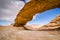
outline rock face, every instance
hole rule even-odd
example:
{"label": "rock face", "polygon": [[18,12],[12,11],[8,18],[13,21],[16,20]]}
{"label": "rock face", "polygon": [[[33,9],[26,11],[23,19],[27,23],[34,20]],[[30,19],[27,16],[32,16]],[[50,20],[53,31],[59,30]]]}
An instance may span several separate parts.
{"label": "rock face", "polygon": [[16,17],[14,25],[15,26],[25,25],[28,21],[31,21],[34,15],[38,13],[45,12],[43,11],[49,10],[55,8],[60,7],[60,0],[31,0],[30,2],[26,3],[24,7],[23,6],[22,10],[19,11],[17,16]]}
{"label": "rock face", "polygon": [[46,25],[52,27],[56,26],[60,26],[60,15],[59,15],[55,17],[51,22]]}
{"label": "rock face", "polygon": [[60,14],[57,16],[49,23],[40,28],[40,30],[43,29],[53,29],[60,28]]}

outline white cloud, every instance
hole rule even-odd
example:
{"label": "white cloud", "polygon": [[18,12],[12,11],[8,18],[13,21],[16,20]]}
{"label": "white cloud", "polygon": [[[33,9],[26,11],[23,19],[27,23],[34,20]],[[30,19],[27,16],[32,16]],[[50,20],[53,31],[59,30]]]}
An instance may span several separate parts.
{"label": "white cloud", "polygon": [[35,18],[40,14],[37,14],[33,16],[33,20],[37,19]]}
{"label": "white cloud", "polygon": [[[5,2],[3,3],[0,1],[2,4],[0,4],[1,7],[0,7],[0,20],[6,20],[6,21],[10,21],[13,22],[14,19],[15,19],[15,17],[20,9],[22,9],[23,6],[24,6],[25,3],[21,1],[16,1],[16,0],[5,0]],[[4,0],[3,0],[4,1]],[[9,2],[9,3],[8,3]],[[3,4],[3,5],[2,4]],[[2,6],[1,5],[2,5]],[[4,7],[3,7],[4,6]]]}

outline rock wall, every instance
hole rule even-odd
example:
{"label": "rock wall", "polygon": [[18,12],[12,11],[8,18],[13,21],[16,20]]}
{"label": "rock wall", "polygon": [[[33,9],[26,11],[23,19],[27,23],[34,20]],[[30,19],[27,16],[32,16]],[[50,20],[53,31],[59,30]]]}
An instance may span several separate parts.
{"label": "rock wall", "polygon": [[60,14],[57,16],[52,20],[51,21],[51,22],[41,27],[40,30],[43,29],[41,30],[46,29],[44,30],[49,29],[56,29],[60,30]]}
{"label": "rock wall", "polygon": [[34,15],[38,13],[45,12],[43,11],[49,10],[55,8],[60,7],[60,0],[31,0],[31,1],[25,4],[25,5],[18,13],[15,20],[14,26],[19,26],[24,25],[29,21],[31,21]]}
{"label": "rock wall", "polygon": [[46,25],[52,27],[58,26],[56,27],[60,27],[60,14],[54,18],[51,22]]}

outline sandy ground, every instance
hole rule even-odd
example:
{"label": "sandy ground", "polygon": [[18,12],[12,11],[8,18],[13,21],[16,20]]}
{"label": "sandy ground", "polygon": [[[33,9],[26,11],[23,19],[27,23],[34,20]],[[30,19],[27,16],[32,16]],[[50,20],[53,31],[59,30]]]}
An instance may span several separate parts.
{"label": "sandy ground", "polygon": [[60,40],[60,32],[55,30],[53,31],[35,31],[23,30],[3,30],[1,31],[0,32],[0,40]]}

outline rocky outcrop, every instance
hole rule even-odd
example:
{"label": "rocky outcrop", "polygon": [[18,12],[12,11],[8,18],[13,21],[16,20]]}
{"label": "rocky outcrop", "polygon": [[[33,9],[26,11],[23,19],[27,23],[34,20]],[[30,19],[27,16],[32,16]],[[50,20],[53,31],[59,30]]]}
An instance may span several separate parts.
{"label": "rocky outcrop", "polygon": [[51,22],[46,25],[52,27],[56,26],[60,26],[60,15],[59,15],[55,17]]}
{"label": "rocky outcrop", "polygon": [[55,19],[50,22],[50,23],[54,23],[54,21],[56,25],[54,26],[60,26],[60,15],[58,15]]}
{"label": "rocky outcrop", "polygon": [[0,31],[5,30],[26,30],[24,29],[31,30],[36,30],[34,31],[38,30],[36,31],[41,30],[50,30],[48,29],[52,30],[59,29],[60,31],[60,14],[58,15],[52,20],[51,21],[51,22],[43,26],[41,25],[35,25],[37,24],[31,25],[26,25],[18,27],[14,27],[13,24],[9,26],[0,26]]}
{"label": "rocky outcrop", "polygon": [[52,21],[47,24],[42,26],[40,25],[28,25],[24,26],[26,29],[31,30],[60,30],[60,14],[58,15],[53,19],[51,20]]}
{"label": "rocky outcrop", "polygon": [[51,21],[51,22],[47,24],[40,28],[40,30],[43,29],[53,29],[60,28],[60,14],[58,15],[52,20]]}
{"label": "rocky outcrop", "polygon": [[19,26],[20,28],[21,25],[25,25],[29,20],[30,22],[35,14],[43,12],[47,10],[55,8],[60,7],[60,0],[31,0],[30,2],[26,3],[24,7],[23,6],[22,10],[19,11],[16,17],[15,21],[14,26]]}

